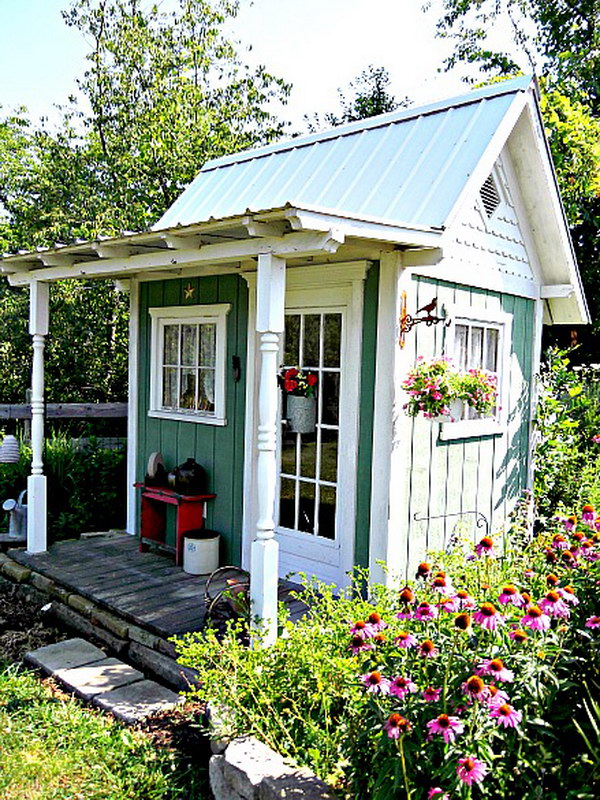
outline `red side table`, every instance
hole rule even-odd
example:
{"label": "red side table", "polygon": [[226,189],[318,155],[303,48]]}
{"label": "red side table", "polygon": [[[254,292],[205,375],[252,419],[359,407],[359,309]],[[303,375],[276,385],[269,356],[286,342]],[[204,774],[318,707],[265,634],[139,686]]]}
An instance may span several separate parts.
{"label": "red side table", "polygon": [[[149,487],[142,483],[134,483],[135,487],[141,489],[141,513],[140,552],[146,552],[150,543],[158,543],[168,549],[174,549],[176,565],[181,565],[183,560],[183,548],[185,535],[191,531],[201,529],[204,525],[205,507],[206,501],[215,498],[216,494],[186,495],[180,494],[170,489],[161,487]],[[166,505],[172,505],[176,507],[176,541],[175,548],[170,548],[166,543]]]}

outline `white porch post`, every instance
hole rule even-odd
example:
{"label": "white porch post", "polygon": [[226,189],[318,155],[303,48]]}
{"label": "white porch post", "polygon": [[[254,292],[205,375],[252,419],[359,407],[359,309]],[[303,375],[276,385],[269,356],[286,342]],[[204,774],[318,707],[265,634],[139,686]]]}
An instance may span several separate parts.
{"label": "white porch post", "polygon": [[252,617],[258,618],[263,637],[262,642],[267,645],[272,644],[277,637],[278,544],[274,537],[274,515],[277,472],[276,442],[277,436],[277,410],[278,400],[277,379],[280,336],[284,329],[285,289],[285,260],[268,254],[262,254],[258,256],[256,329],[260,334],[260,365],[258,395],[257,473],[257,499],[258,515],[255,538],[251,546],[250,588]]}
{"label": "white porch post", "polygon": [[27,551],[33,553],[45,552],[47,548],[47,480],[43,473],[44,417],[44,358],[45,338],[48,332],[49,312],[49,284],[33,280],[30,285],[30,319],[29,330],[32,337],[33,349],[31,404],[32,413],[31,430],[32,459],[30,475],[27,482],[28,498]]}

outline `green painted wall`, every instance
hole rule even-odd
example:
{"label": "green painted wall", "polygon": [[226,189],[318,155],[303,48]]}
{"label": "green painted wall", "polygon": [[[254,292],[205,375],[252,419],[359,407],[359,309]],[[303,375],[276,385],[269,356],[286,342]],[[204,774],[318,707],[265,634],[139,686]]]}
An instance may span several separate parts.
{"label": "green painted wall", "polygon": [[[143,282],[140,288],[140,365],[139,424],[137,479],[143,480],[149,453],[160,450],[169,470],[192,456],[207,470],[209,491],[217,495],[216,499],[209,502],[206,525],[222,534],[221,563],[241,564],[245,394],[248,316],[248,295],[246,282],[236,274],[222,276]],[[214,303],[230,303],[232,307],[227,319],[226,404],[227,425],[222,427],[190,422],[148,418],[150,383],[150,352],[151,330],[149,308]],[[237,383],[233,381],[231,363],[233,355],[239,356],[242,366],[241,379]],[[167,541],[174,545],[174,519],[171,513],[168,519]],[[190,283],[194,288],[193,298],[186,300],[184,290]]]}
{"label": "green painted wall", "polygon": [[[500,435],[445,441],[439,439],[439,425],[418,417],[413,420],[405,418],[403,439],[406,443],[404,453],[408,466],[408,488],[404,535],[405,539],[407,574],[411,577],[417,564],[428,550],[442,549],[454,533],[458,517],[450,516],[440,520],[415,521],[414,517],[433,517],[479,510],[490,522],[492,533],[503,526],[517,496],[527,484],[534,322],[534,302],[524,298],[416,277],[417,287],[416,308],[423,306],[437,295],[439,308],[445,304],[504,311],[513,315],[511,366],[509,374],[509,402],[506,431]],[[432,327],[418,326],[407,336],[406,347],[413,360],[420,355],[428,359],[442,354],[444,330],[441,326]],[[467,536],[480,537],[485,529],[474,527],[473,516],[465,515],[461,523]]]}
{"label": "green painted wall", "polygon": [[377,333],[379,277],[379,263],[374,263],[369,270],[365,281],[361,363],[362,364],[360,392],[357,493],[354,564],[366,568],[369,564],[369,541],[370,519],[373,436],[374,397]]}

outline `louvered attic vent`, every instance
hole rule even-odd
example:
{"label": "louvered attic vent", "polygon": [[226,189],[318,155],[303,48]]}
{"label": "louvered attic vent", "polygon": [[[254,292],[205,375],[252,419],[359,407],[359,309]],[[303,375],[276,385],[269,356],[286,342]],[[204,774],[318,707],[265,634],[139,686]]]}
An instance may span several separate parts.
{"label": "louvered attic vent", "polygon": [[491,174],[490,174],[483,184],[480,190],[480,195],[484,209],[488,218],[491,218],[499,206],[501,201],[495,180]]}

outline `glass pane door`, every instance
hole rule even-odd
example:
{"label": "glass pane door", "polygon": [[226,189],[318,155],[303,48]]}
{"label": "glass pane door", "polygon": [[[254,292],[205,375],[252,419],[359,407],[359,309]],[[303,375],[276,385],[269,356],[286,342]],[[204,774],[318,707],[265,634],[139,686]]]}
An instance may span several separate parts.
{"label": "glass pane door", "polygon": [[336,536],[336,517],[338,482],[339,400],[341,368],[342,313],[312,312],[286,313],[284,357],[284,368],[298,367],[317,375],[317,412],[315,432],[308,434],[290,432],[286,419],[286,408],[282,409],[281,457],[279,520],[280,528],[301,532],[317,539],[334,540]]}

